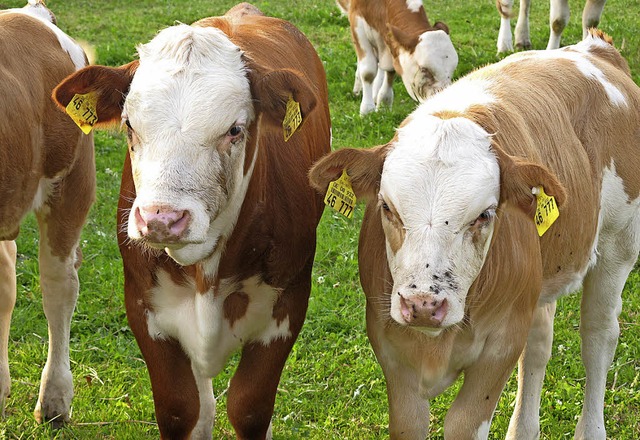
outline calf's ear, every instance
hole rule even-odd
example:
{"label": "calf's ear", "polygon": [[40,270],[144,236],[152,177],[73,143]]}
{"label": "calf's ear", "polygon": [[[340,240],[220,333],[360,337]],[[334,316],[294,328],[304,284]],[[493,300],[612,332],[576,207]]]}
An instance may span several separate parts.
{"label": "calf's ear", "polygon": [[557,206],[561,208],[566,199],[566,191],[555,175],[544,166],[526,161],[522,159],[508,155],[498,146],[494,143],[492,148],[496,154],[500,169],[500,203],[506,202],[519,208],[533,219],[536,209],[536,197],[532,192],[533,188],[541,186],[546,194],[555,198]]}
{"label": "calf's ear", "polygon": [[139,63],[137,60],[117,68],[93,65],[88,66],[70,75],[58,84],[52,93],[53,100],[64,110],[76,94],[86,94],[91,92],[96,94],[96,111],[98,118],[96,126],[104,126],[119,122],[121,118],[122,109],[130,85]]}
{"label": "calf's ear", "polygon": [[315,107],[317,103],[315,95],[301,72],[291,69],[267,70],[248,59],[246,61],[249,67],[249,77],[252,96],[257,110],[267,117],[267,121],[277,126],[281,126],[284,119],[287,103],[290,98],[299,103],[303,125],[307,116]]}
{"label": "calf's ear", "polygon": [[316,162],[312,167],[309,173],[310,184],[320,193],[324,195],[330,182],[339,178],[345,169],[357,198],[367,200],[375,199],[379,191],[381,174],[386,156],[391,144],[387,144],[367,149],[359,149],[347,148],[338,150],[328,154]]}
{"label": "calf's ear", "polygon": [[450,32],[448,26],[443,22],[439,22],[439,21],[435,23],[433,27],[436,30],[441,30],[445,32],[446,34],[450,34]]}

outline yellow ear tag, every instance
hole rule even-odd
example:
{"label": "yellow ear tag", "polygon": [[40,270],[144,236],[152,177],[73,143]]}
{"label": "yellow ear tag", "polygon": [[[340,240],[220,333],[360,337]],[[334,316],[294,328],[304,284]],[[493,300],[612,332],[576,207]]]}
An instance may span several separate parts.
{"label": "yellow ear tag", "polygon": [[73,98],[69,103],[65,109],[67,113],[85,134],[89,134],[98,119],[96,108],[97,102],[97,96],[93,91],[86,94],[75,94]]}
{"label": "yellow ear tag", "polygon": [[285,114],[282,125],[283,127],[284,137],[285,143],[292,136],[302,122],[302,117],[299,103],[294,100],[290,94],[287,102]]}
{"label": "yellow ear tag", "polygon": [[536,224],[537,229],[539,236],[542,236],[556,220],[559,216],[559,210],[554,197],[547,195],[542,187],[537,187],[532,190],[537,199],[537,207],[534,219]]}
{"label": "yellow ear tag", "polygon": [[357,199],[353,191],[349,177],[345,169],[337,180],[331,182],[328,187],[326,194],[324,198],[324,203],[343,215],[348,218],[352,218]]}

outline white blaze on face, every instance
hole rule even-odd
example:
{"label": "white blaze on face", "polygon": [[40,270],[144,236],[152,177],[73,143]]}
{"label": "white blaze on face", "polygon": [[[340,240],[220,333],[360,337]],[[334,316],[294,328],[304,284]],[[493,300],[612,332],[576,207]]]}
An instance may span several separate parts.
{"label": "white blaze on face", "polygon": [[448,34],[442,30],[424,32],[419,38],[419,42],[413,52],[401,49],[399,55],[399,61],[402,68],[402,79],[405,86],[412,99],[421,102],[438,91],[451,84],[453,75],[458,63],[458,56]]}
{"label": "white blaze on face", "polygon": [[139,47],[140,63],[132,82],[124,107],[123,121],[130,124],[130,151],[133,175],[137,195],[129,217],[128,233],[131,238],[140,239],[142,234],[134,219],[137,211],[152,207],[169,212],[187,213],[188,228],[168,243],[150,240],[152,246],[163,248],[180,264],[192,264],[210,255],[219,239],[230,233],[237,218],[251,173],[244,174],[246,130],[255,117],[242,52],[218,29],[179,25],[162,30],[150,43]]}
{"label": "white blaze on face", "polygon": [[[410,122],[398,131],[398,138],[385,161],[381,180],[380,197],[382,205],[382,220],[387,242],[387,256],[394,283],[391,298],[391,318],[402,324],[408,324],[403,317],[401,297],[409,301],[418,297],[428,297],[447,302],[446,314],[435,330],[457,324],[463,319],[467,292],[482,267],[493,232],[495,212],[499,198],[499,168],[495,154],[491,151],[489,134],[476,124],[465,118],[442,119],[416,112]],[[418,327],[431,327],[432,331],[424,330],[432,334],[434,326],[417,324]]]}

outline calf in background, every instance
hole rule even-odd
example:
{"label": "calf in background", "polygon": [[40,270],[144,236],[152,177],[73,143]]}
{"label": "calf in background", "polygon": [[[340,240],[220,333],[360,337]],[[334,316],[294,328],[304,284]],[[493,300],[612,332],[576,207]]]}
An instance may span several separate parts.
{"label": "calf in background", "polygon": [[458,62],[458,56],[449,36],[449,29],[443,22],[436,22],[432,27],[427,17],[421,0],[338,0],[338,6],[349,17],[350,27],[358,61],[354,86],[354,94],[363,93],[359,114],[364,115],[384,105],[392,106],[394,95],[392,86],[396,73],[400,75],[407,91],[412,99],[419,102],[450,84]]}
{"label": "calf in background", "polygon": [[78,269],[81,263],[80,233],[95,195],[95,174],[93,134],[85,135],[64,113],[59,111],[51,97],[52,90],[63,78],[88,64],[80,46],[55,26],[55,17],[41,0],[31,0],[25,8],[0,11],[0,157],[0,404],[3,412],[11,388],[8,358],[8,344],[11,317],[16,299],[16,240],[21,222],[28,212],[34,211],[39,227],[39,268],[44,310],[48,321],[49,342],[47,359],[42,375],[35,415],[38,421],[52,421],[56,427],[69,420],[73,389],[73,382],[69,358],[70,325],[79,290]]}

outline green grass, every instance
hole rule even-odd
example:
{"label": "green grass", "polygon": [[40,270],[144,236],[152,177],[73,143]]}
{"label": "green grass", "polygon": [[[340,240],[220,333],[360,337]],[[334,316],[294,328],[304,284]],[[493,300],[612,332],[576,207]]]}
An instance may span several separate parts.
{"label": "green grass", "polygon": [[[126,320],[123,302],[123,275],[115,238],[116,205],[122,161],[126,152],[123,135],[111,132],[96,133],[98,195],[83,235],[84,262],[80,272],[81,292],[72,326],[71,352],[75,389],[72,423],[57,432],[35,423],[32,413],[37,396],[41,368],[45,362],[47,335],[37,275],[37,231],[33,217],[24,222],[19,240],[18,299],[12,322],[10,364],[13,381],[12,395],[7,404],[7,420],[0,425],[0,438],[17,439],[49,438],[66,439],[134,439],[157,438],[151,391],[145,366]],[[275,439],[380,439],[388,437],[387,406],[384,379],[364,332],[364,298],[357,277],[357,236],[362,216],[361,205],[351,221],[326,210],[319,229],[313,288],[306,324],[289,358],[279,388],[273,422]],[[366,147],[386,142],[392,137],[395,128],[415,106],[397,79],[394,109],[359,118],[359,100],[351,95],[355,62],[346,19],[340,15],[332,0],[256,1],[265,13],[290,20],[304,32],[315,45],[327,70],[335,149],[348,146]],[[100,64],[119,65],[132,60],[136,44],[147,42],[160,29],[177,21],[189,23],[205,16],[222,14],[234,3],[228,0],[152,1],[49,0],[48,4],[58,17],[60,27],[74,37],[94,44]],[[543,389],[541,419],[542,439],[572,438],[583,395],[584,374],[579,355],[579,295],[561,300],[556,319],[556,342]],[[610,439],[640,439],[640,270],[636,267],[625,290],[620,342],[607,384],[605,415]],[[494,53],[499,21],[493,0],[428,1],[426,6],[432,20],[443,20],[449,25],[460,59],[457,76],[500,58]],[[635,0],[608,0],[602,23],[630,63],[636,82],[640,82],[640,35],[638,31],[639,3]],[[226,418],[224,390],[238,360],[235,356],[213,384],[219,399],[214,438],[233,438],[232,430]],[[506,388],[494,418],[490,438],[504,438],[513,404],[516,386],[513,377]],[[548,36],[548,1],[538,0],[532,6],[531,34],[534,48],[544,49]],[[433,402],[431,439],[443,438],[442,421],[458,384]],[[566,44],[578,41],[581,36],[579,20],[582,1],[572,0],[573,18],[563,37]],[[0,7],[21,7],[22,1],[0,0]]]}

